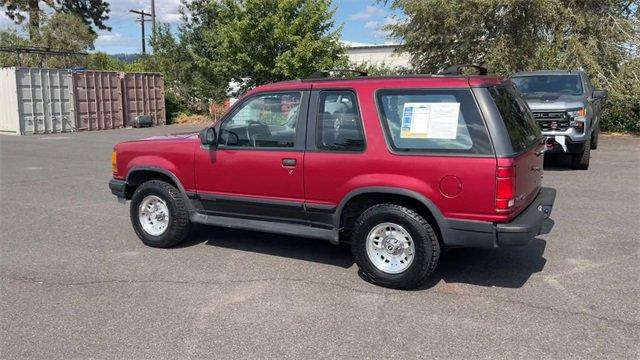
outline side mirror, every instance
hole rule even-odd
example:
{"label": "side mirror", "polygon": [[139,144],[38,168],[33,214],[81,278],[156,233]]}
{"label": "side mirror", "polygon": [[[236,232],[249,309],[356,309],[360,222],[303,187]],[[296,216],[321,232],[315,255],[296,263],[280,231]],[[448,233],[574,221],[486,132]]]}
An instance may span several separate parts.
{"label": "side mirror", "polygon": [[592,93],[592,98],[595,99],[606,99],[608,95],[608,92],[605,90],[594,90]]}
{"label": "side mirror", "polygon": [[216,132],[214,128],[213,127],[209,127],[202,130],[199,135],[200,139],[201,145],[207,147],[215,147],[216,143],[217,143]]}

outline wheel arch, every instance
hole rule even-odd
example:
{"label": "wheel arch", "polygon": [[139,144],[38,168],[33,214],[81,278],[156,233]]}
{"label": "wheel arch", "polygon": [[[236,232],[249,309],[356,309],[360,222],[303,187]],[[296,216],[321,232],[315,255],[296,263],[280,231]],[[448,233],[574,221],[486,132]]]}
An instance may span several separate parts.
{"label": "wheel arch", "polygon": [[436,205],[429,199],[423,195],[414,191],[406,189],[389,187],[368,187],[355,190],[347,194],[337,207],[334,222],[335,227],[339,229],[343,229],[349,218],[351,212],[358,211],[358,203],[370,206],[376,203],[397,203],[408,207],[417,212],[437,228],[433,230],[437,232],[439,242],[443,244],[443,237],[446,230],[446,222],[444,217]]}
{"label": "wheel arch", "polygon": [[162,168],[138,166],[131,169],[126,176],[127,192],[127,199],[129,199],[137,187],[146,181],[155,180],[160,180],[165,181],[175,186],[184,197],[188,200],[189,197],[182,184],[176,175],[170,171]]}

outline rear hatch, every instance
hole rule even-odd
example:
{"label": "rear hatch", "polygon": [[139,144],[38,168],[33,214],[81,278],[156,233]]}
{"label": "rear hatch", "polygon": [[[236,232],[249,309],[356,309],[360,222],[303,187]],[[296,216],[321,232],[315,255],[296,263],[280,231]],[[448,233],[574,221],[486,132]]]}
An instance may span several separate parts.
{"label": "rear hatch", "polygon": [[[506,129],[513,152],[507,157],[498,157],[497,183],[504,179],[508,179],[512,182],[511,189],[508,189],[508,183],[497,199],[505,199],[504,206],[496,206],[498,211],[511,214],[510,218],[514,217],[527,207],[535,198],[541,188],[543,167],[543,156],[544,146],[540,129],[525,101],[511,85],[492,88],[491,92]],[[497,186],[497,191],[502,190]]]}

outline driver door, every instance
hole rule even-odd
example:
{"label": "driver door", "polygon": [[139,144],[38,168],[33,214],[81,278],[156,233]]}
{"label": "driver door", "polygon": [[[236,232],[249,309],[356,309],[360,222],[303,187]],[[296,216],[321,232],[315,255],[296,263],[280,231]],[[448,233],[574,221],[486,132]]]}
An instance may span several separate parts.
{"label": "driver door", "polygon": [[205,212],[210,215],[265,219],[280,221],[307,222],[303,205],[304,201],[303,167],[306,125],[306,117],[309,95],[308,91],[283,91],[279,92],[258,93],[242,100],[229,115],[224,117],[217,127],[218,141],[217,149],[197,149],[195,156],[195,174],[197,193]]}

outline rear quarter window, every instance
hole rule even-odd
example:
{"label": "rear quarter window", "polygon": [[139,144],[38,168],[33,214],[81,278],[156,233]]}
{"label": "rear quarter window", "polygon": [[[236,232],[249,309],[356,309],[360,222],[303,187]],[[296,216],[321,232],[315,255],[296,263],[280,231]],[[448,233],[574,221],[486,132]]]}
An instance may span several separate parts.
{"label": "rear quarter window", "polygon": [[388,142],[393,150],[399,152],[409,152],[472,155],[492,155],[493,151],[486,128],[474,98],[469,89],[389,89],[378,91],[376,96],[379,111]]}
{"label": "rear quarter window", "polygon": [[497,107],[500,113],[508,134],[514,153],[520,153],[526,150],[540,141],[542,137],[540,129],[537,123],[530,112],[526,103],[513,87],[491,87],[490,92]]}

